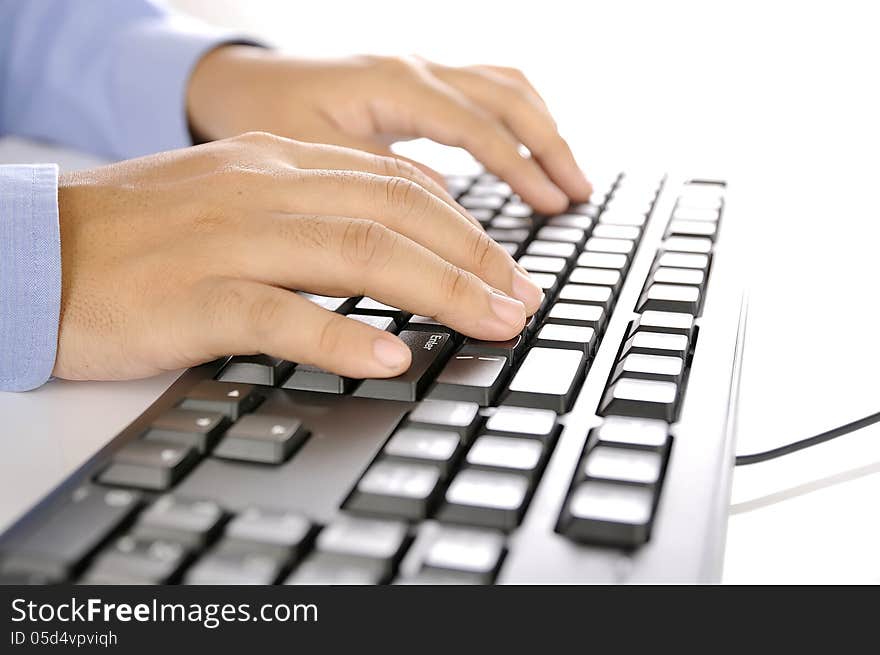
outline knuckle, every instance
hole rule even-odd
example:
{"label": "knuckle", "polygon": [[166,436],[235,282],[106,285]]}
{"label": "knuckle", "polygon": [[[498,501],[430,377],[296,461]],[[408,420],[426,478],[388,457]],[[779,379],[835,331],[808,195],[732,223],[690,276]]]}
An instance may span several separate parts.
{"label": "knuckle", "polygon": [[324,217],[317,215],[303,215],[293,218],[283,217],[278,222],[278,236],[283,241],[297,246],[301,245],[320,250],[324,250],[331,241],[331,229]]}
{"label": "knuckle", "polygon": [[270,295],[265,295],[254,298],[252,298],[248,301],[247,314],[248,322],[253,328],[258,337],[266,334],[272,331],[273,327],[279,325],[283,308],[279,299]]}
{"label": "knuckle", "polygon": [[345,342],[346,320],[343,316],[335,314],[331,314],[323,324],[318,332],[316,346],[317,351],[321,353],[336,353]]}
{"label": "knuckle", "polygon": [[202,295],[201,312],[208,325],[214,327],[224,324],[229,316],[238,316],[245,300],[245,295],[237,284],[231,280],[223,280],[210,286]]}
{"label": "knuckle", "polygon": [[402,74],[406,74],[412,72],[412,63],[406,58],[398,56],[385,56],[379,58],[379,65],[394,76]]}
{"label": "knuckle", "polygon": [[359,269],[381,268],[385,265],[393,252],[395,239],[394,233],[378,223],[366,220],[354,220],[347,223],[342,236],[342,251],[345,259]]}
{"label": "knuckle", "polygon": [[473,261],[477,272],[482,273],[488,270],[496,247],[493,241],[483,230],[474,228],[473,244],[471,249],[472,261]]}
{"label": "knuckle", "polygon": [[395,157],[377,156],[381,162],[380,165],[383,175],[391,177],[406,178],[410,179],[417,178],[420,171],[413,165]]}
{"label": "knuckle", "polygon": [[454,265],[447,263],[443,271],[440,283],[440,290],[441,296],[446,304],[453,304],[460,300],[466,291],[470,281],[468,274]]}
{"label": "knuckle", "polygon": [[427,212],[430,202],[430,194],[418,184],[403,177],[391,177],[384,180],[385,205],[407,216],[423,216]]}
{"label": "knuckle", "polygon": [[248,145],[255,146],[268,146],[276,143],[280,141],[280,137],[265,131],[250,131],[233,138]]}

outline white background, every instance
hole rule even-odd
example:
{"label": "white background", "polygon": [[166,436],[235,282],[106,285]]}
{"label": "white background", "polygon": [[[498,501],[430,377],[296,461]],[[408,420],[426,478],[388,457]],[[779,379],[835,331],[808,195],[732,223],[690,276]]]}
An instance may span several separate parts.
{"label": "white background", "polygon": [[[264,0],[174,0],[171,4],[210,21],[257,35],[298,55],[319,56],[363,52],[421,55],[448,63],[502,63],[523,68],[541,90],[586,169],[606,170],[616,166],[701,172],[721,169],[744,200],[749,240],[743,245],[744,273],[750,280],[751,309],[740,413],[739,452],[757,451],[817,432],[880,409],[877,283],[880,279],[878,184],[880,150],[877,17],[866,3],[583,2],[552,0],[521,2],[431,2]],[[880,582],[880,523],[875,505],[880,497],[880,425],[857,435],[778,461],[736,471],[725,570],[726,582]],[[16,504],[33,502],[46,491],[44,478],[60,479],[111,436],[76,425],[83,442],[51,450],[52,435],[19,444],[22,461],[43,461],[42,469],[23,473],[15,460],[0,460],[0,478],[18,477]],[[1,394],[0,411],[31,409],[64,432],[70,408],[99,394],[100,384],[48,385],[35,394]],[[116,384],[105,422],[122,429],[172,377],[163,380]],[[10,520],[11,497],[1,518]]]}

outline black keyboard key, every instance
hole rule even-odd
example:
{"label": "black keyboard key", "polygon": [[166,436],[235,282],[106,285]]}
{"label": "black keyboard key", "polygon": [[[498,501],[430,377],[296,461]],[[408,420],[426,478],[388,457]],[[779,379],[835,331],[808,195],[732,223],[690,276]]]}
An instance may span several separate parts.
{"label": "black keyboard key", "polygon": [[474,218],[485,227],[491,220],[496,215],[496,211],[491,209],[471,209],[473,210],[468,210],[471,216]]}
{"label": "black keyboard key", "polygon": [[707,254],[711,252],[713,244],[711,239],[695,237],[682,237],[674,236],[666,239],[663,244],[664,250],[668,252]]}
{"label": "black keyboard key", "polygon": [[587,478],[653,486],[660,482],[664,464],[664,457],[661,453],[644,450],[640,450],[603,445],[598,445],[588,452],[582,465],[582,474]]}
{"label": "black keyboard key", "polygon": [[358,381],[350,378],[339,375],[313,365],[298,364],[293,373],[281,387],[285,389],[308,391],[341,395],[349,393],[356,386]]}
{"label": "black keyboard key", "polygon": [[507,183],[500,181],[489,181],[485,182],[478,182],[473,185],[470,190],[470,193],[474,195],[507,196],[511,195],[512,191],[510,187]]}
{"label": "black keyboard key", "polygon": [[316,539],[316,550],[321,553],[333,554],[361,558],[381,562],[386,568],[383,578],[390,576],[392,568],[400,557],[408,541],[408,529],[406,524],[402,522],[342,515],[322,530]]}
{"label": "black keyboard key", "polygon": [[570,243],[580,246],[586,241],[586,232],[582,229],[567,227],[548,225],[539,229],[536,234],[536,239],[547,241],[558,241]]}
{"label": "black keyboard key", "polygon": [[592,227],[592,220],[589,216],[582,214],[563,214],[552,217],[547,221],[547,225],[561,227],[575,228],[587,231]]}
{"label": "black keyboard key", "polygon": [[491,227],[486,230],[487,235],[496,241],[500,242],[515,243],[521,245],[530,238],[530,230],[522,228],[514,229],[495,228]]}
{"label": "black keyboard key", "polygon": [[468,442],[480,423],[479,407],[478,403],[427,399],[420,402],[408,415],[408,424],[420,427],[427,427],[433,429],[455,431],[460,435],[464,442]]}
{"label": "black keyboard key", "polygon": [[695,319],[693,315],[686,313],[672,312],[648,310],[643,312],[636,320],[634,324],[634,329],[639,332],[643,331],[676,334],[684,335],[689,341],[692,336]]}
{"label": "black keyboard key", "polygon": [[631,353],[624,356],[615,369],[614,378],[623,377],[650,380],[659,380],[680,383],[684,368],[683,358],[673,356]]}
{"label": "black keyboard key", "polygon": [[438,467],[443,475],[447,475],[455,462],[462,442],[461,437],[458,432],[416,427],[410,425],[397,430],[385,446],[383,452],[388,460],[399,460],[432,464]]}
{"label": "black keyboard key", "polygon": [[51,515],[43,516],[40,524],[0,560],[0,580],[13,579],[22,582],[42,584],[66,581],[76,572],[85,559],[133,516],[140,506],[142,498],[139,493],[120,489],[106,489],[92,485],[83,485],[69,494]]}
{"label": "black keyboard key", "polygon": [[495,242],[500,246],[512,257],[516,257],[521,249],[521,245],[517,243],[507,242]]}
{"label": "black keyboard key", "polygon": [[558,297],[561,302],[593,304],[601,307],[607,312],[609,311],[613,301],[613,290],[611,287],[581,284],[566,284],[561,289]]}
{"label": "black keyboard key", "polygon": [[601,413],[605,415],[620,415],[647,418],[661,419],[671,423],[674,419],[678,392],[678,386],[671,382],[621,378],[614,383],[606,391],[601,404]]}
{"label": "black keyboard key", "polygon": [[193,448],[203,454],[212,448],[228,426],[229,422],[226,415],[218,412],[202,412],[177,408],[173,408],[160,415],[147,431],[143,438],[148,440],[172,443]]}
{"label": "black keyboard key", "polygon": [[363,297],[356,304],[350,316],[358,321],[357,316],[367,315],[387,317],[391,318],[396,322],[398,326],[402,326],[409,318],[412,315],[400,309],[386,304],[368,297]]}
{"label": "black keyboard key", "polygon": [[545,447],[544,443],[536,439],[485,434],[477,437],[467,454],[466,462],[470,468],[516,472],[526,475],[530,480],[534,481],[543,462]]}
{"label": "black keyboard key", "polygon": [[430,398],[475,402],[483,406],[491,405],[505,381],[509,361],[504,356],[460,353],[451,358],[437,377],[436,382],[429,394]]}
{"label": "black keyboard key", "polygon": [[214,549],[204,556],[185,574],[184,583],[190,585],[271,585],[277,580],[281,573],[284,563],[281,559],[262,553],[253,553]]}
{"label": "black keyboard key", "polygon": [[507,358],[508,366],[513,366],[526,351],[527,343],[527,337],[522,333],[506,341],[487,341],[470,338],[467,338],[459,354],[472,354],[492,356],[501,356]]}
{"label": "black keyboard key", "polygon": [[605,311],[600,305],[577,304],[560,302],[554,304],[550,309],[547,316],[547,322],[552,323],[589,327],[600,333],[605,324]]}
{"label": "black keyboard key", "polygon": [[419,315],[413,315],[406,324],[404,329],[409,330],[445,331],[455,335],[453,330],[436,319],[436,318]]}
{"label": "black keyboard key", "polygon": [[585,542],[630,547],[639,545],[647,541],[650,533],[654,496],[651,488],[592,480],[588,480],[575,488],[567,502],[560,521],[560,531],[573,540]]}
{"label": "black keyboard key", "polygon": [[673,356],[684,359],[687,355],[689,344],[687,335],[645,331],[639,330],[628,340],[624,349],[626,353]]}
{"label": "black keyboard key", "polygon": [[550,257],[560,257],[570,261],[577,255],[577,248],[575,244],[565,242],[536,240],[529,243],[526,249],[526,254],[530,255]]}
{"label": "black keyboard key", "polygon": [[579,267],[574,269],[568,279],[569,283],[588,285],[600,285],[610,287],[616,291],[622,283],[622,277],[619,270],[613,269],[608,269]]}
{"label": "black keyboard key", "polygon": [[586,203],[581,203],[573,206],[568,210],[572,213],[587,216],[594,219],[598,217],[602,210],[602,205],[590,202]]}
{"label": "black keyboard key", "polygon": [[217,379],[224,382],[239,383],[268,386],[277,386],[287,375],[294,365],[290,362],[276,357],[261,354],[259,355],[235,356],[227,363],[218,375]]}
{"label": "black keyboard key", "polygon": [[354,393],[354,396],[393,400],[414,401],[418,399],[433,379],[436,372],[443,364],[451,347],[450,333],[410,330],[403,330],[399,336],[412,351],[412,362],[410,367],[405,373],[392,378],[364,380]]}
{"label": "black keyboard key", "polygon": [[577,393],[586,365],[586,356],[582,350],[535,347],[529,351],[509,386],[509,392],[504,400],[508,404],[530,407],[550,409],[562,413],[568,411]]}
{"label": "black keyboard key", "polygon": [[647,210],[649,209],[647,202],[643,207],[623,206],[609,206],[598,219],[600,224],[608,224],[626,226],[630,226],[640,228],[647,222]]}
{"label": "black keyboard key", "polygon": [[605,418],[602,424],[591,432],[590,437],[593,442],[600,445],[612,445],[617,447],[643,449],[658,451],[663,451],[668,447],[669,439],[669,425],[663,421],[610,416]]}
{"label": "black keyboard key", "polygon": [[460,195],[472,185],[474,181],[472,177],[464,175],[448,175],[445,179],[447,189],[451,195],[456,196]]}
{"label": "black keyboard key", "polygon": [[353,304],[355,298],[345,298],[325,296],[309,293],[301,292],[297,292],[297,294],[329,311],[341,313],[346,313]]}
{"label": "black keyboard key", "polygon": [[627,257],[631,256],[635,249],[635,241],[628,239],[614,239],[595,237],[591,237],[586,244],[585,249],[592,252],[600,252],[623,255]]}
{"label": "black keyboard key", "polygon": [[505,203],[506,198],[502,195],[478,195],[469,193],[458,199],[458,203],[467,209],[486,209],[499,210]]}
{"label": "black keyboard key", "polygon": [[558,286],[559,278],[556,274],[545,273],[529,272],[529,277],[534,284],[541,288],[545,295],[545,302],[549,302],[548,299],[554,296]]}
{"label": "black keyboard key", "polygon": [[703,270],[697,269],[669,268],[662,267],[654,271],[652,277],[652,281],[656,283],[671,284],[682,284],[687,285],[702,286],[705,280],[705,274]]}
{"label": "black keyboard key", "polygon": [[201,382],[187,392],[185,399],[180,404],[180,408],[201,411],[217,412],[225,414],[234,421],[257,406],[262,399],[262,397],[253,385],[241,383],[229,383],[211,380]]}
{"label": "black keyboard key", "polygon": [[683,205],[679,205],[674,211],[672,215],[672,220],[695,221],[714,223],[718,221],[720,217],[720,213],[718,208],[710,208],[690,207]]}
{"label": "black keyboard key", "polygon": [[563,258],[532,255],[525,255],[519,258],[518,263],[529,272],[542,273],[550,273],[556,275],[562,274],[567,266],[567,261]]}
{"label": "black keyboard key", "polygon": [[595,227],[592,234],[593,237],[605,239],[616,239],[623,240],[638,241],[641,235],[641,230],[637,227],[633,226],[602,223]]}
{"label": "black keyboard key", "polygon": [[675,218],[669,222],[668,235],[695,237],[702,237],[714,239],[717,231],[717,224],[711,220],[687,220],[679,218]]}
{"label": "black keyboard key", "polygon": [[692,314],[697,316],[700,303],[700,288],[693,286],[661,284],[655,283],[648,287],[642,298],[638,311],[654,310]]}
{"label": "black keyboard key", "polygon": [[709,263],[709,256],[705,254],[686,253],[674,252],[665,252],[658,258],[658,264],[660,267],[681,268],[689,268],[707,270]]}
{"label": "black keyboard key", "polygon": [[533,210],[531,206],[519,201],[510,201],[501,208],[501,213],[506,216],[520,218],[527,218],[532,216]]}
{"label": "black keyboard key", "polygon": [[97,556],[80,583],[93,585],[112,584],[144,585],[149,584],[166,584],[180,571],[188,557],[188,550],[180,543],[151,539],[142,539],[127,535],[117,540]]}
{"label": "black keyboard key", "polygon": [[252,414],[244,417],[231,427],[213,453],[217,457],[236,460],[272,464],[278,464],[286,460],[306,440],[310,433],[298,419],[288,417],[263,414]]}
{"label": "black keyboard key", "polygon": [[298,558],[307,544],[312,531],[312,526],[308,519],[298,513],[251,507],[236,516],[226,526],[220,549],[227,551],[235,551],[265,554],[285,561]]}
{"label": "black keyboard key", "polygon": [[453,526],[434,523],[421,524],[415,540],[407,556],[408,561],[412,555],[413,579],[420,579],[428,583],[439,580],[446,580],[453,583],[492,584],[505,554],[505,539],[503,534],[495,530]]}
{"label": "black keyboard key", "polygon": [[581,267],[611,269],[621,271],[625,271],[628,264],[628,259],[626,255],[612,253],[598,252],[584,252],[579,255],[577,265]]}
{"label": "black keyboard key", "polygon": [[488,433],[522,437],[537,438],[547,443],[555,436],[556,430],[557,415],[554,411],[537,409],[528,409],[512,406],[501,406],[487,420],[485,428]]}
{"label": "black keyboard key", "polygon": [[390,331],[395,332],[398,326],[392,316],[360,314],[350,314],[346,317],[371,326],[384,331]]}
{"label": "black keyboard key", "polygon": [[502,214],[497,216],[490,221],[490,227],[494,228],[509,229],[526,229],[531,230],[533,226],[533,219],[526,217],[516,217]]}
{"label": "black keyboard key", "polygon": [[336,554],[316,552],[304,560],[290,575],[284,582],[285,585],[377,585],[386,581],[387,567],[385,563],[380,560],[347,556],[341,556]]}
{"label": "black keyboard key", "polygon": [[530,485],[528,478],[523,475],[473,469],[464,469],[455,476],[445,494],[445,502],[438,512],[437,518],[441,521],[508,530],[515,528],[518,524],[527,504]]}
{"label": "black keyboard key", "polygon": [[159,498],[145,510],[132,530],[133,535],[140,538],[170,541],[180,543],[191,549],[202,549],[218,532],[224,518],[223,510],[214,502],[206,500],[196,500],[181,498],[168,494]]}
{"label": "black keyboard key", "polygon": [[440,471],[436,466],[392,461],[378,461],[373,464],[359,481],[354,492],[347,505],[350,510],[368,513],[394,516],[409,519],[420,519],[426,517],[434,501],[439,489]]}
{"label": "black keyboard key", "polygon": [[547,323],[539,329],[535,342],[535,346],[570,349],[581,349],[586,355],[590,356],[595,348],[597,341],[597,334],[594,328],[581,326]]}
{"label": "black keyboard key", "polygon": [[101,483],[161,491],[169,488],[188,472],[199,458],[196,449],[171,443],[138,439],[129,443],[116,452],[109,465],[97,478]]}

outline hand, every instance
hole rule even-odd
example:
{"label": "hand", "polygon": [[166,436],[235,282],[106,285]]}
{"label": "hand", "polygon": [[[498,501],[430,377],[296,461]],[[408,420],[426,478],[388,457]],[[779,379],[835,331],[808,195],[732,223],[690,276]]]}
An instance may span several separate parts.
{"label": "hand", "polygon": [[[592,189],[559,133],[546,105],[522,73],[513,69],[487,66],[454,68],[412,58],[360,57],[337,60],[301,60],[250,46],[225,46],[212,51],[196,66],[188,89],[188,112],[194,131],[206,139],[222,138],[257,129],[305,141],[344,145],[389,156],[389,143],[402,138],[427,137],[445,144],[465,147],[490,170],[509,183],[524,200],[540,212],[559,213],[567,207],[570,200],[587,201]],[[529,149],[531,157],[521,155],[520,143]],[[440,180],[438,174],[420,165],[429,174]]]}
{"label": "hand", "polygon": [[409,368],[411,352],[396,336],[325,310],[287,289],[337,296],[366,295],[419,314],[432,316],[468,335],[485,339],[505,340],[517,334],[542,301],[542,293],[504,251],[473,222],[436,183],[407,163],[344,148],[301,143],[263,133],[251,134],[62,177],[59,192],[63,278],[59,346],[54,375],[74,379],[120,379],[146,376],[207,361],[223,355],[263,353],[317,366],[354,378],[394,376]]}

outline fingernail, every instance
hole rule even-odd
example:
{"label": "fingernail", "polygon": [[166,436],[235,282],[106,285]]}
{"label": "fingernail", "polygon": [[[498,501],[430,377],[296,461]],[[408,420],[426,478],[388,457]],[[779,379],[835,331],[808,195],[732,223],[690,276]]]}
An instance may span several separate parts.
{"label": "fingernail", "polygon": [[513,296],[522,302],[526,307],[537,308],[543,300],[544,295],[542,290],[530,278],[525,270],[518,264],[514,272],[512,286]]}
{"label": "fingernail", "polygon": [[392,370],[398,370],[407,365],[410,357],[410,350],[403,344],[393,340],[385,338],[378,338],[374,341],[373,348],[373,353],[375,360],[385,367]]}
{"label": "fingernail", "polygon": [[496,317],[506,325],[518,327],[524,324],[525,318],[525,309],[522,303],[498,292],[494,291],[490,295],[490,302],[491,308]]}

